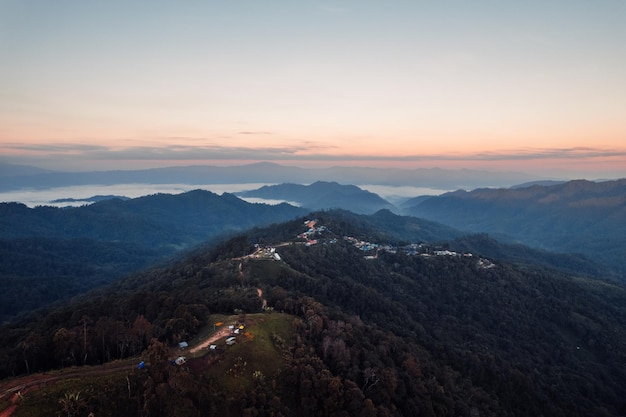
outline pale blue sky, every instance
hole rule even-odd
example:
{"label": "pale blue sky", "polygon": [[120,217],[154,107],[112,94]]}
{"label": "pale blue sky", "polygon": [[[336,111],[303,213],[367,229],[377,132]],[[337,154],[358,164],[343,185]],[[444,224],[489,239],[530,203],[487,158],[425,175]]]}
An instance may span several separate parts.
{"label": "pale blue sky", "polygon": [[385,165],[493,167],[514,164],[521,170],[552,169],[556,166],[573,174],[602,169],[626,177],[626,1],[337,1],[134,2],[108,1],[19,1],[0,1],[0,153],[11,161],[50,167],[142,167],[204,162],[232,164],[260,159],[284,163]]}

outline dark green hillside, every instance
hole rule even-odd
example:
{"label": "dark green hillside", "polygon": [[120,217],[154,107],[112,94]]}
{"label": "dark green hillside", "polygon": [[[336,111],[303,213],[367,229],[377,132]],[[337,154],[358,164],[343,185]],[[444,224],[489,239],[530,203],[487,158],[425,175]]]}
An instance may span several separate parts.
{"label": "dark green hillside", "polygon": [[[363,218],[362,222],[371,229],[379,231],[382,235],[383,240],[387,240],[398,241],[398,240],[432,242],[450,240],[465,234],[457,229],[450,228],[440,223],[433,222],[423,219],[395,215],[388,210],[382,210],[367,218]],[[388,235],[388,239],[384,238]]]}
{"label": "dark green hillside", "polygon": [[[446,241],[461,237],[465,234],[458,230],[430,221],[409,216],[398,216],[387,210],[381,210],[371,215],[362,215],[343,210],[330,210],[308,214],[310,219],[317,219],[338,237],[349,235],[360,239],[394,243],[405,241],[424,242],[435,242]],[[249,239],[254,243],[274,242],[278,240],[290,240],[303,230],[303,221],[299,219],[282,224],[279,228],[262,228],[254,229],[246,233]]]}
{"label": "dark green hillside", "polygon": [[88,206],[64,208],[46,207],[29,208],[19,203],[0,203],[0,323],[22,312],[27,312],[56,301],[65,299],[111,282],[126,274],[140,270],[158,261],[225,234],[233,234],[257,225],[265,225],[290,219],[303,214],[304,210],[284,204],[276,206],[248,203],[230,194],[217,195],[206,191],[197,190],[177,195],[161,194],[132,199],[108,199]]}
{"label": "dark green hillside", "polygon": [[610,267],[623,276],[626,272],[626,179],[612,181],[596,182],[580,180],[549,186],[534,185],[529,187],[512,189],[478,189],[470,192],[460,191],[429,198],[404,212],[464,230],[480,233],[488,233],[496,236],[505,235],[528,246],[566,253],[581,253]]}
{"label": "dark green hillside", "polygon": [[619,276],[608,267],[592,260],[583,254],[564,254],[531,248],[526,245],[502,243],[485,234],[476,234],[474,235],[467,235],[450,242],[450,246],[458,251],[479,253],[489,257],[503,260],[512,263],[547,267],[554,268],[566,273],[587,275],[598,278],[619,280]]}
{"label": "dark green hillside", "polygon": [[[0,371],[3,376],[83,363],[94,364],[125,357],[147,358],[150,365],[146,372],[131,371],[115,405],[134,404],[124,415],[395,416],[618,416],[626,414],[626,291],[623,286],[526,265],[521,268],[476,252],[472,257],[434,249],[427,245],[412,245],[392,246],[376,240],[396,233],[373,227],[370,222],[391,222],[389,214],[379,213],[383,220],[341,212],[316,213],[316,222],[295,221],[255,231],[204,251],[199,251],[175,265],[146,271],[66,307],[0,328]],[[291,338],[282,331],[256,333],[252,324],[248,336],[233,350],[191,358],[188,368],[173,367],[168,360],[179,353],[167,350],[183,339],[195,343],[219,317],[234,317],[250,323],[280,312],[291,315]],[[261,362],[247,361],[256,349],[266,353],[274,374],[263,368],[263,379],[250,368],[261,368]],[[91,412],[102,405],[97,398],[86,397]],[[261,314],[264,299],[270,309]]]}
{"label": "dark green hillside", "polygon": [[174,248],[191,247],[221,233],[241,231],[257,225],[265,225],[303,215],[305,211],[285,204],[276,206],[248,203],[230,194],[217,195],[208,191],[197,190],[176,195],[159,194],[127,200],[113,199],[102,201],[88,206],[63,208],[47,207],[37,207],[32,209],[18,203],[0,203],[0,237],[5,239],[30,237],[71,238],[83,237],[103,241],[121,241],[155,249],[162,248],[169,249],[173,254]]}
{"label": "dark green hillside", "polygon": [[[533,265],[556,269],[568,273],[580,274],[604,279],[617,278],[611,269],[580,254],[565,254],[536,249],[524,245],[502,243],[485,234],[467,235],[460,231],[434,222],[409,216],[396,215],[387,210],[382,210],[372,215],[358,215],[344,210],[331,210],[326,212],[311,213],[311,218],[317,218],[339,237],[349,235],[359,239],[403,245],[408,242],[426,242],[434,246],[449,248],[459,251],[471,252],[521,265]],[[302,221],[296,220],[283,224],[279,229],[254,229],[246,233],[251,242],[264,244],[269,241],[288,240],[302,229]]]}
{"label": "dark green hillside", "polygon": [[322,247],[310,248],[294,247],[282,252],[288,265],[298,265],[298,273],[289,279],[278,279],[274,285],[301,290],[323,302],[340,307],[344,312],[358,315],[361,319],[417,341],[435,357],[498,398],[500,403],[514,415],[590,415],[594,409],[612,405],[611,414],[618,415],[624,411],[626,348],[626,292],[624,288],[594,281],[576,280],[553,273],[524,271],[504,265],[489,269],[478,269],[474,258],[428,258],[385,255],[377,260],[363,261],[361,254],[348,249]]}
{"label": "dark green hillside", "polygon": [[13,317],[17,314],[31,311],[53,302],[66,299],[96,287],[101,286],[130,273],[148,267],[163,257],[162,253],[123,243],[100,242],[89,239],[68,239],[27,238],[14,240],[0,239],[0,323]]}

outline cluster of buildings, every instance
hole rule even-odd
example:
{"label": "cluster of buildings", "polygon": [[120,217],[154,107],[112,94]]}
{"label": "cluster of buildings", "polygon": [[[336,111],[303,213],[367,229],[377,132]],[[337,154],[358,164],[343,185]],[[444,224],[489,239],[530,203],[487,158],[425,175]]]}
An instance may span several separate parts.
{"label": "cluster of buildings", "polygon": [[[440,250],[438,249],[434,250],[431,246],[423,243],[413,243],[399,247],[387,244],[376,243],[360,240],[351,236],[344,236],[343,239],[349,242],[358,249],[364,252],[365,259],[377,259],[379,253],[383,252],[395,254],[396,253],[403,253],[409,256],[420,256],[424,257],[439,256],[464,257],[473,257],[472,253],[461,253],[444,249]],[[308,229],[306,232],[300,234],[296,237],[307,240],[305,245],[310,246],[319,243],[319,239],[314,239],[319,236],[324,232],[329,231],[326,227],[318,224],[318,220],[308,220],[304,222]],[[480,258],[477,262],[478,267],[485,269],[493,268],[496,265],[488,259]],[[324,243],[336,243],[336,238]]]}
{"label": "cluster of buildings", "polygon": [[278,253],[276,252],[276,248],[271,246],[267,247],[263,247],[259,244],[255,244],[255,252],[248,256],[251,258],[256,259],[272,259],[278,261],[282,259]]}
{"label": "cluster of buildings", "polygon": [[359,240],[353,237],[349,236],[344,236],[343,239],[351,243],[355,247],[362,251],[368,253],[365,255],[366,259],[373,259],[377,258],[378,253],[383,251],[390,253],[397,253],[397,249],[391,245],[374,243],[366,241]]}
{"label": "cluster of buildings", "polygon": [[307,220],[303,223],[308,227],[308,230],[296,236],[306,241],[304,245],[309,246],[314,245],[318,243],[318,239],[314,239],[317,235],[321,235],[328,230],[326,226],[320,225],[322,226],[317,226],[318,220],[314,219],[315,220]]}
{"label": "cluster of buildings", "polygon": [[[438,249],[424,243],[412,243],[402,246],[396,246],[365,241],[356,238],[351,236],[343,236],[343,239],[351,244],[358,249],[364,252],[364,259],[377,259],[379,254],[383,252],[394,254],[397,253],[402,253],[408,256],[435,257],[441,256],[460,257],[473,257],[472,253],[461,253],[444,249]],[[323,235],[330,231],[326,226],[320,225],[318,219],[311,219],[304,222],[307,230],[297,235],[297,239],[302,239],[305,246],[311,246],[319,244],[333,244],[337,242],[337,238],[333,238],[324,240]],[[281,257],[276,251],[275,247],[263,247],[257,244],[255,252],[248,256],[255,259],[272,259],[280,261]],[[495,267],[494,263],[487,259],[479,258],[477,264],[479,268],[487,269]]]}

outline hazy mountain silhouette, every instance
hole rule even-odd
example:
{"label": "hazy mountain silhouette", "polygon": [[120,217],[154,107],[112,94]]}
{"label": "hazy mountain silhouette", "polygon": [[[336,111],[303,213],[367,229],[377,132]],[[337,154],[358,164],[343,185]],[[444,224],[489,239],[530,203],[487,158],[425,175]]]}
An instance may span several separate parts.
{"label": "hazy mountain silhouette", "polygon": [[336,182],[318,181],[312,184],[306,185],[287,183],[270,186],[264,186],[258,189],[235,193],[237,195],[243,197],[253,197],[266,199],[283,200],[295,202],[302,207],[314,210],[339,208],[362,214],[370,214],[380,210],[394,208],[394,206],[376,194],[359,188],[353,185],[341,185]]}
{"label": "hazy mountain silhouette", "polygon": [[542,179],[528,174],[509,172],[499,172],[495,176],[493,172],[476,170],[459,170],[432,168],[410,169],[349,167],[315,168],[306,168],[264,162],[253,164],[227,167],[209,166],[174,167],[136,170],[95,171],[87,172],[32,172],[4,164],[0,164],[0,172],[12,172],[10,180],[5,176],[0,176],[0,191],[6,191],[27,188],[48,188],[75,185],[106,185],[131,183],[164,184],[182,183],[187,184],[269,183],[292,183],[309,184],[316,181],[338,181],[345,184],[364,184],[403,185],[444,189],[473,188],[484,186],[509,186],[517,183]]}
{"label": "hazy mountain silhouette", "polygon": [[520,184],[517,184],[510,187],[508,187],[514,189],[521,188],[527,188],[533,186],[548,186],[559,185],[564,183],[568,181],[546,180],[540,180],[538,181],[533,181]]}
{"label": "hazy mountain silhouette", "polygon": [[50,203],[60,203],[81,202],[92,203],[107,200],[114,199],[127,200],[131,198],[125,196],[109,195],[94,195],[94,196],[83,198],[61,198],[50,201]]}
{"label": "hazy mountain silhouette", "polygon": [[536,185],[522,188],[506,189],[478,189],[470,192],[458,191],[423,199],[413,206],[405,209],[405,213],[439,222],[459,229],[477,232],[486,232],[495,236],[504,236],[530,246],[562,252],[583,253],[616,269],[623,275],[626,270],[626,179],[612,181],[596,182],[580,180],[549,186]]}
{"label": "hazy mountain silhouette", "polygon": [[[12,164],[0,162],[0,178],[11,177],[19,183],[20,179],[14,177],[24,177],[35,176],[41,174],[48,173],[52,173],[53,171],[27,165],[22,165]],[[1,183],[4,183],[3,179]]]}

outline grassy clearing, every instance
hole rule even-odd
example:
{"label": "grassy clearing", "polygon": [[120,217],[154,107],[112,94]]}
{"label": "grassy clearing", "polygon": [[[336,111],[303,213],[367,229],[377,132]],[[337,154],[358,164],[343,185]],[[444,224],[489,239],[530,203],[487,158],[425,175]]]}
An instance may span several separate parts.
{"label": "grassy clearing", "polygon": [[261,313],[247,316],[246,322],[250,324],[245,329],[248,335],[238,335],[236,344],[232,346],[223,346],[224,354],[224,359],[210,368],[209,374],[225,389],[231,391],[236,391],[241,387],[251,387],[255,382],[253,376],[255,371],[262,373],[267,380],[278,372],[286,362],[283,349],[274,342],[272,335],[276,334],[289,345],[292,335],[292,324],[293,316],[280,313],[267,314]]}

